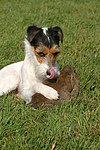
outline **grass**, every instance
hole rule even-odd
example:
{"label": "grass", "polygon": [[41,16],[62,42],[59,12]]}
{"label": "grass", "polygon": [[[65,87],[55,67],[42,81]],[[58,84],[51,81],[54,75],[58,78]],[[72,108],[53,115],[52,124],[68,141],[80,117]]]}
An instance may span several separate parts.
{"label": "grass", "polygon": [[0,138],[1,142],[0,147],[1,150],[28,150],[26,149],[35,150],[50,150],[55,143],[53,150],[74,150],[100,150],[100,1],[98,0],[67,0],[69,1],[63,0],[53,0],[49,1],[45,0],[33,0],[28,1],[20,0],[4,0],[0,2],[1,7],[0,10],[1,17],[0,26],[0,36],[1,34],[0,43],[0,69],[7,65],[24,59],[24,46],[23,41],[26,34],[27,27],[34,23],[39,26],[59,26],[62,28],[64,35],[64,43],[60,45],[61,49],[61,53],[58,59],[58,62],[61,69],[66,65],[71,65],[75,67],[79,75],[80,85],[80,89],[78,97],[62,105],[59,105],[53,108],[47,108],[47,110],[35,110],[29,105],[25,105],[23,100],[17,100],[14,95],[5,95],[0,98]]}

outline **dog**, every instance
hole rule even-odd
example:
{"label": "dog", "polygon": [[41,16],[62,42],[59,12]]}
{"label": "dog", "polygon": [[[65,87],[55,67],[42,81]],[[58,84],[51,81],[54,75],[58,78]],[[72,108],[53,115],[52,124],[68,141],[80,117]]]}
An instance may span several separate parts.
{"label": "dog", "polygon": [[18,96],[25,100],[26,104],[30,103],[32,99],[32,96],[36,93],[40,93],[49,99],[58,99],[59,95],[57,91],[51,87],[47,86],[42,83],[44,81],[48,78],[49,79],[53,79],[54,77],[58,77],[60,74],[59,66],[58,65],[56,59],[60,52],[59,43],[60,40],[62,44],[63,42],[63,33],[61,28],[57,26],[48,28],[46,27],[43,28],[32,25],[27,28],[27,35],[24,41],[25,45],[25,57],[24,61],[22,61],[15,63],[9,65],[0,70],[0,95],[1,97],[4,93],[8,93],[12,91],[17,90],[17,96]]}
{"label": "dog", "polygon": [[59,103],[61,104],[62,103],[69,100],[73,97],[77,97],[79,92],[79,87],[78,74],[74,67],[72,66],[65,66],[62,70],[59,77],[56,79],[49,80],[51,79],[49,79],[43,82],[43,84],[47,85],[53,88],[58,91],[59,95],[60,95],[60,99],[56,100],[55,99],[52,101],[43,96],[44,95],[39,94],[35,94],[33,97],[31,104],[35,109],[40,108],[47,107],[45,106],[52,107],[53,105],[57,105]]}

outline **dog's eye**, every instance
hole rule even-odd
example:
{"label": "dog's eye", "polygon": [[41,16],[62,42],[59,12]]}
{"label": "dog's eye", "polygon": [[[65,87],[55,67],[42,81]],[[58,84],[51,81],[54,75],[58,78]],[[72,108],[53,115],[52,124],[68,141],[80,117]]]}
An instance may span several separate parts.
{"label": "dog's eye", "polygon": [[45,54],[43,52],[39,52],[38,55],[41,57],[45,57]]}
{"label": "dog's eye", "polygon": [[54,57],[58,55],[60,52],[57,52],[53,53],[53,55]]}

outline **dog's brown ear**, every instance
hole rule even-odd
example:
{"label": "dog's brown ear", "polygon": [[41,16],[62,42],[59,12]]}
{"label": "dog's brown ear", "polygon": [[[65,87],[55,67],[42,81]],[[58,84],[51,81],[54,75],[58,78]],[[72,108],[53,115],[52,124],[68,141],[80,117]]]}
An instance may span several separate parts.
{"label": "dog's brown ear", "polygon": [[59,36],[61,40],[61,43],[63,43],[63,33],[61,28],[57,26],[52,28],[56,31],[57,31]]}
{"label": "dog's brown ear", "polygon": [[33,42],[32,41],[37,34],[42,31],[42,29],[34,25],[33,26],[29,26],[27,29],[27,38],[29,42]]}

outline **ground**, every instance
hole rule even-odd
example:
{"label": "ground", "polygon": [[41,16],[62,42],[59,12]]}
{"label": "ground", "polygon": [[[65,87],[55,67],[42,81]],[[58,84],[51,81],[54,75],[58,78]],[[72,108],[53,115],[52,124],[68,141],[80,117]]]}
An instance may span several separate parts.
{"label": "ground", "polygon": [[0,26],[0,36],[1,34],[0,43],[0,69],[7,65],[24,59],[24,44],[23,42],[27,31],[27,27],[33,24],[44,27],[45,26],[49,27],[52,26],[59,26],[62,28],[64,35],[64,42],[62,45],[60,42],[61,53],[58,59],[58,63],[61,69],[66,65],[71,65],[75,67],[79,75],[80,86],[79,95],[77,98],[74,98],[70,101],[58,106],[44,110],[34,110],[34,108],[29,105],[25,105],[23,100],[21,99],[18,100],[15,96],[10,94],[0,97],[0,130],[1,150],[14,149],[19,150],[26,149],[43,150],[48,150],[52,148],[53,144],[55,144],[55,150],[91,150],[99,150],[100,146],[100,108],[99,110],[100,104],[100,0],[67,0],[53,0],[49,1],[45,0],[32,0],[28,1],[20,0],[4,0],[0,2],[1,7],[0,12],[1,17]]}

